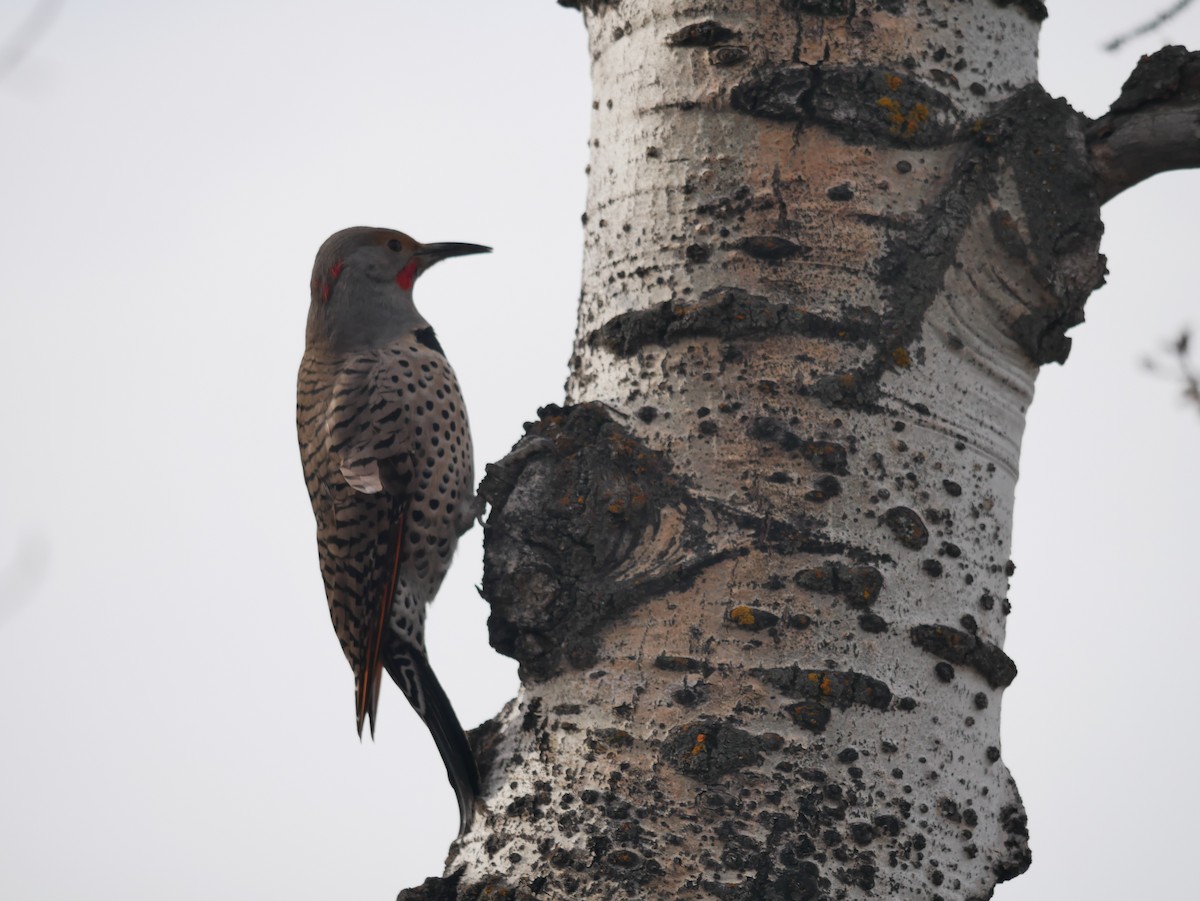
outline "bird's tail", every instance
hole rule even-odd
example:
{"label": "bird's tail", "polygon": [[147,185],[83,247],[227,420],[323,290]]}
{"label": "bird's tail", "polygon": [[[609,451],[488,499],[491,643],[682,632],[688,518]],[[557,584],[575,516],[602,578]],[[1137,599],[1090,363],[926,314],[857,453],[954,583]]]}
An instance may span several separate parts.
{"label": "bird's tail", "polygon": [[422,650],[392,634],[384,659],[386,669],[430,730],[444,762],[449,780],[457,796],[460,814],[460,836],[468,831],[472,823],[476,802],[482,792],[475,758],[449,699],[442,688]]}
{"label": "bird's tail", "polygon": [[382,658],[389,615],[395,599],[400,563],[405,536],[405,518],[401,511],[396,511],[388,540],[390,566],[386,590],[379,599],[374,622],[367,636],[364,659],[361,664],[361,669],[356,669],[356,710],[358,735],[361,739],[365,717],[370,719],[370,735],[374,738],[383,664]]}

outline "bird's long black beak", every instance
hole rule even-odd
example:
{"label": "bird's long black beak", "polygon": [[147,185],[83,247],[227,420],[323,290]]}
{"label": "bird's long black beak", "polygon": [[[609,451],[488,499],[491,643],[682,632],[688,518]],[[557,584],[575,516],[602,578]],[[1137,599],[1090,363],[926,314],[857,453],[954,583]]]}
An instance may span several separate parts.
{"label": "bird's long black beak", "polygon": [[423,268],[427,268],[437,262],[450,257],[491,252],[491,247],[467,243],[449,242],[423,244],[414,254],[423,261]]}

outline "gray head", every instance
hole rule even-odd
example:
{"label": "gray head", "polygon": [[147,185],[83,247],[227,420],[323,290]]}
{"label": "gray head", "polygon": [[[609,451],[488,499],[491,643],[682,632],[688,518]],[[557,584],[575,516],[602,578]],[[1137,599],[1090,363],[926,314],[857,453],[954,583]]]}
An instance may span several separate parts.
{"label": "gray head", "polygon": [[311,282],[311,297],[306,342],[309,347],[318,346],[336,353],[351,352],[382,346],[404,333],[429,326],[413,305],[412,290],[416,279],[437,261],[450,257],[491,251],[489,247],[474,244],[450,243],[423,244],[400,232],[388,229],[358,226],[336,232],[323,243],[316,256]]}

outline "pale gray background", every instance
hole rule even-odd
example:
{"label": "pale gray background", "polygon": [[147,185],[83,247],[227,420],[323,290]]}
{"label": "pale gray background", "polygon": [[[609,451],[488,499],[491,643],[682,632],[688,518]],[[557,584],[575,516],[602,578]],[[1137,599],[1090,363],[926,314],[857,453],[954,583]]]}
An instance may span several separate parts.
{"label": "pale gray background", "polygon": [[[503,455],[540,404],[561,400],[578,286],[589,104],[588,61],[580,16],[547,0],[112,2],[69,2],[27,60],[0,81],[0,262],[3,274],[0,351],[0,897],[7,899],[384,899],[438,871],[455,825],[455,804],[433,744],[397,691],[385,688],[377,743],[358,743],[353,726],[352,679],[328,622],[293,432],[293,376],[301,351],[311,255],[328,232],[352,224],[396,225],[421,239],[492,243],[494,255],[446,263],[423,281],[417,297],[459,372],[473,420],[480,464]],[[1106,208],[1110,284],[1092,298],[1069,365],[1045,370],[1029,422],[1018,500],[1009,644],[1022,673],[1005,697],[1004,754],[1027,801],[1035,857],[1030,873],[996,893],[1004,901],[1057,898],[1185,898],[1196,849],[1195,703],[1200,416],[1137,364],[1196,315],[1198,174],[1161,176]],[[1172,39],[1200,47],[1200,8],[1113,56],[1099,50],[1102,40],[1138,22],[1140,3],[1058,0],[1044,29],[1042,80],[1092,116],[1105,110],[1138,56]],[[491,716],[516,690],[515,666],[487,647],[477,528],[466,539],[428,624],[432,658],[466,725]],[[2,0],[0,35],[8,35],[33,4]]]}

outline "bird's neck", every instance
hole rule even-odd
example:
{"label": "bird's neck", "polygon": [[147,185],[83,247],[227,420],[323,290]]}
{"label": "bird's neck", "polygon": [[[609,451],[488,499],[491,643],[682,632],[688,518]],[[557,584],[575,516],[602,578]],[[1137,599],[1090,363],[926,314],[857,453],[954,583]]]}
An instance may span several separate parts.
{"label": "bird's neck", "polygon": [[327,302],[314,304],[309,317],[308,337],[309,345],[318,344],[329,352],[337,355],[374,349],[389,344],[402,337],[430,326],[413,306],[411,293],[395,285],[364,284],[346,276],[348,271],[338,281]]}

